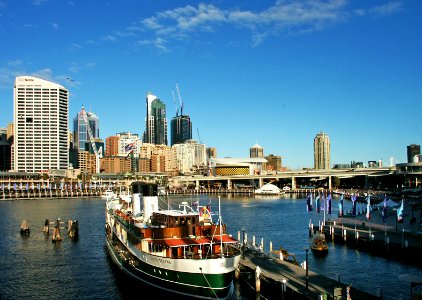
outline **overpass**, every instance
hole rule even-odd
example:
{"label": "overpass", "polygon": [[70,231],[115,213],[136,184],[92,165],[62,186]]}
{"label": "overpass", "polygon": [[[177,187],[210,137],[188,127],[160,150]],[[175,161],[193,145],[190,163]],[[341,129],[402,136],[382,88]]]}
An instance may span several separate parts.
{"label": "overpass", "polygon": [[258,175],[238,175],[216,176],[205,176],[201,175],[183,176],[175,176],[170,179],[171,180],[170,185],[179,186],[190,186],[194,185],[197,190],[202,186],[207,186],[212,185],[217,182],[221,183],[224,182],[227,189],[233,189],[234,184],[243,184],[258,181],[259,187],[268,182],[275,182],[280,181],[285,182],[290,185],[293,190],[299,188],[296,183],[302,179],[313,182],[325,182],[328,189],[332,189],[332,179],[335,177],[340,179],[360,177],[365,177],[365,183],[367,183],[369,177],[386,176],[394,174],[397,168],[393,167],[387,168],[363,168],[341,169],[317,170],[312,169],[306,170],[279,172],[269,173]]}

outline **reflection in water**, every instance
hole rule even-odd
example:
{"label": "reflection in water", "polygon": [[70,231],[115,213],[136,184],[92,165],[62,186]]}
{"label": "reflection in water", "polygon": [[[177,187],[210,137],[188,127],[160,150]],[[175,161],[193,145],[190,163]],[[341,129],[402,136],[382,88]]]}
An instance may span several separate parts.
{"label": "reflection in water", "polygon": [[[73,299],[77,298],[126,299],[132,296],[134,284],[137,291],[144,290],[161,296],[161,292],[134,282],[112,264],[105,249],[104,224],[104,201],[100,199],[39,199],[35,200],[0,201],[0,226],[2,233],[0,248],[0,299],[20,299],[24,298],[43,299]],[[274,249],[283,248],[295,254],[298,261],[302,263],[305,259],[305,250],[310,241],[307,228],[310,221],[317,225],[324,217],[315,211],[307,212],[305,199],[300,195],[286,194],[279,197],[269,197],[221,196],[222,218],[227,224],[228,231],[236,238],[244,228],[250,242],[255,235],[256,241],[264,240],[264,251],[268,253],[270,240]],[[384,299],[397,299],[397,294],[402,293],[405,299],[410,297],[410,284],[398,280],[398,275],[407,273],[422,277],[422,270],[408,266],[347,248],[342,245],[330,244],[329,254],[322,259],[309,254],[309,269],[331,278],[339,278],[343,282],[375,294],[377,285],[381,287]],[[51,243],[51,234],[43,234],[43,227],[46,219],[55,220],[59,217],[65,222],[70,219],[79,221],[79,240],[73,241],[67,237],[67,228],[62,229],[63,240],[59,243]],[[199,199],[200,205],[207,205],[211,200],[211,212],[218,212],[218,195],[195,195],[193,196],[171,196],[162,203],[165,207],[185,201],[192,203]],[[236,282],[234,299],[256,299],[252,287]],[[31,232],[29,236],[21,236],[19,232],[21,222],[24,218],[30,222]],[[333,199],[331,218],[337,216],[338,199]],[[351,204],[346,200],[345,210],[351,209]]]}

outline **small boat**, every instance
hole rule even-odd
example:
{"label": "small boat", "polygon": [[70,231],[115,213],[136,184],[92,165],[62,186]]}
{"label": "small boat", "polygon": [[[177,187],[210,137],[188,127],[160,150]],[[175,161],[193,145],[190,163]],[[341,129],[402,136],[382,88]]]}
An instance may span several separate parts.
{"label": "small boat", "polygon": [[315,255],[322,256],[324,256],[328,254],[328,245],[325,238],[325,235],[321,233],[317,233],[314,237],[311,243],[310,247],[312,251]]}
{"label": "small boat", "polygon": [[118,198],[117,194],[114,193],[111,189],[107,189],[102,195],[101,193],[101,198],[105,200],[113,200]]}
{"label": "small boat", "polygon": [[255,195],[279,195],[284,193],[284,191],[277,187],[277,186],[270,183],[266,183],[268,184],[265,184],[261,187],[255,190]]}
{"label": "small boat", "polygon": [[240,260],[240,245],[239,241],[226,232],[226,224],[222,223],[220,212],[216,223],[212,218],[210,204],[205,206],[195,204],[195,208],[189,206],[187,202],[182,200],[178,207],[172,208],[166,200],[158,196],[159,187],[157,183],[132,182],[132,200],[128,203],[119,199],[107,201],[105,214],[106,224],[106,244],[112,261],[125,273],[142,282],[172,294],[190,298],[207,299],[230,299],[234,291],[234,274]]}

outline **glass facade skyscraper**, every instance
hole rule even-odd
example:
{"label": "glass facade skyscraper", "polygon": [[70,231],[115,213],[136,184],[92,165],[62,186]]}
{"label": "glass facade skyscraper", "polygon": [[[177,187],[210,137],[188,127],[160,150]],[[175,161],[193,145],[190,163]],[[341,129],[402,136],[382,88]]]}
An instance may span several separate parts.
{"label": "glass facade skyscraper", "polygon": [[152,144],[161,145],[168,145],[167,132],[167,128],[166,107],[164,103],[154,95],[148,91],[146,99],[146,129],[143,136],[143,142]]}
{"label": "glass facade skyscraper", "polygon": [[[73,123],[73,127],[74,147],[82,151],[86,149],[86,143],[91,141],[88,134],[88,130],[84,120],[82,110],[84,110],[83,106],[81,111],[77,113],[77,115],[74,119]],[[94,113],[90,112],[86,112],[88,121],[90,125],[93,136],[95,139],[99,139],[99,119]]]}
{"label": "glass facade skyscraper", "polygon": [[189,116],[185,115],[180,116],[177,115],[171,119],[171,147],[175,144],[181,144],[187,141],[188,140],[192,139],[192,123]]}

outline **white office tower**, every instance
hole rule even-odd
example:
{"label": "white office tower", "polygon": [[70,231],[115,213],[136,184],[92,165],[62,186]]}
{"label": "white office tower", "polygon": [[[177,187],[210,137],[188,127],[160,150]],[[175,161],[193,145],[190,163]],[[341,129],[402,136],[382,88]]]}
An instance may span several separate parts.
{"label": "white office tower", "polygon": [[62,169],[67,169],[69,160],[68,147],[68,109],[69,93],[67,89],[60,85],[39,78],[28,76],[20,76],[16,78],[14,88],[14,155],[13,168],[15,171],[28,172],[45,172],[49,170]]}

